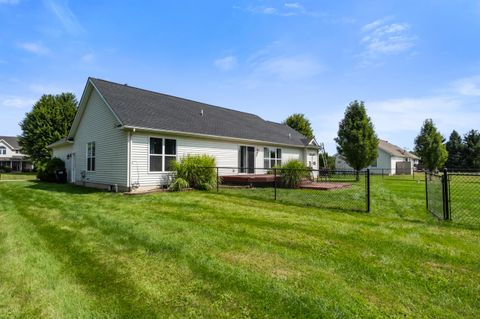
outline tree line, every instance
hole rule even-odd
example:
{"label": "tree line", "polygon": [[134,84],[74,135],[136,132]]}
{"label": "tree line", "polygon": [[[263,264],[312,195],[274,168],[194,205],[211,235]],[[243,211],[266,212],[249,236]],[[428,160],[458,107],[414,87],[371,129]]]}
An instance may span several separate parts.
{"label": "tree line", "polygon": [[[62,93],[57,95],[45,94],[35,103],[31,111],[27,113],[20,125],[22,133],[19,137],[19,141],[25,153],[30,156],[37,167],[45,165],[51,157],[51,151],[47,146],[66,136],[73,122],[78,105],[75,95],[71,93]],[[473,129],[461,136],[455,129],[451,134],[447,142],[440,133],[431,119],[424,120],[419,135],[415,138],[415,148],[414,153],[421,158],[421,164],[430,170],[436,170],[444,167],[455,168],[480,168],[480,134],[478,130]],[[371,165],[378,158],[378,145],[379,141],[371,119],[367,114],[364,102],[355,100],[348,105],[345,111],[343,119],[339,123],[338,135],[335,139],[338,154],[342,156],[351,167],[358,171]],[[294,113],[282,122],[310,139],[314,139],[314,133],[311,123],[304,114]],[[323,163],[323,156],[319,158],[320,166],[334,168],[335,158],[326,154],[326,163]]]}

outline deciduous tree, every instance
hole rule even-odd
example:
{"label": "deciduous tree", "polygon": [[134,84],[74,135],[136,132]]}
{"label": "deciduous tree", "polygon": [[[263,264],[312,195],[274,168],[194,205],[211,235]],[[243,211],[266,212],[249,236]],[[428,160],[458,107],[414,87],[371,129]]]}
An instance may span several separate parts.
{"label": "deciduous tree", "polygon": [[349,104],[345,112],[344,118],[339,124],[338,136],[335,140],[337,144],[337,150],[339,154],[343,156],[348,164],[353,168],[358,171],[372,164],[378,158],[378,139],[374,129],[374,125],[368,116],[365,107],[364,102],[355,100]]}
{"label": "deciduous tree", "polygon": [[28,113],[20,124],[23,133],[19,137],[19,142],[24,153],[30,156],[34,163],[39,164],[44,163],[51,158],[51,152],[47,146],[59,140],[67,135],[76,113],[78,103],[73,93],[62,93],[57,95],[43,95],[34,105],[32,110]]}
{"label": "deciduous tree", "polygon": [[313,130],[311,126],[311,122],[306,118],[304,114],[295,113],[286,118],[283,123],[287,125],[308,138],[313,138],[314,136]]}

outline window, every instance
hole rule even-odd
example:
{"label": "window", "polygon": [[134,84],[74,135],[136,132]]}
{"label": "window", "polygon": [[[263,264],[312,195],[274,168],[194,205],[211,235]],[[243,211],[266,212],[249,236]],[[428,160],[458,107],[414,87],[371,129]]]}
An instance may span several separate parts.
{"label": "window", "polygon": [[150,172],[158,172],[171,171],[173,162],[176,160],[176,140],[170,139],[154,138],[150,138],[149,167]]}
{"label": "window", "polygon": [[6,147],[2,146],[0,146],[0,155],[6,155]]}
{"label": "window", "polygon": [[90,142],[88,143],[87,144],[87,171],[88,171],[92,172],[95,171],[96,165],[96,157],[95,142]]}
{"label": "window", "polygon": [[276,166],[281,166],[282,161],[281,163],[282,152],[280,148],[269,148],[265,147],[264,150],[264,168],[269,169],[267,168],[272,168]]}
{"label": "window", "polygon": [[377,167],[378,163],[378,159],[374,159],[376,160],[369,166],[373,167]]}

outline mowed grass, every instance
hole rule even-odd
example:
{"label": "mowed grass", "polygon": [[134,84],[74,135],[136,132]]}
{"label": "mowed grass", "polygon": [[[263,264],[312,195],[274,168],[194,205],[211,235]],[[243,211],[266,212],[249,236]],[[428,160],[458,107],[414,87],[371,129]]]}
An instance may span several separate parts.
{"label": "mowed grass", "polygon": [[0,181],[5,180],[3,181],[22,180],[36,180],[36,173],[34,172],[28,172],[22,173],[24,172],[20,173],[0,173]]}
{"label": "mowed grass", "polygon": [[0,317],[64,318],[233,317],[237,318],[366,317],[480,318],[480,235],[478,230],[438,221],[425,212],[424,183],[375,180],[372,184],[372,213],[344,212],[277,203],[235,195],[204,192],[164,193],[136,196],[99,192],[75,186],[25,182],[0,182]]}

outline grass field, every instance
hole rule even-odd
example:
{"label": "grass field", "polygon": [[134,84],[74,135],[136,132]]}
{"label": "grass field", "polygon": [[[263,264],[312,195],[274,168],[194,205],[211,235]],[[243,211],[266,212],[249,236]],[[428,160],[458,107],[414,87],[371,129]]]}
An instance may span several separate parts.
{"label": "grass field", "polygon": [[5,180],[9,181],[14,180],[35,180],[36,178],[36,173],[32,172],[34,173],[0,173],[0,181]]}
{"label": "grass field", "polygon": [[372,186],[372,214],[345,212],[283,204],[232,194],[202,192],[164,193],[136,196],[99,192],[79,187],[25,181],[0,183],[0,318],[16,317],[50,318],[80,317],[91,318],[204,317],[267,318],[298,317],[388,317],[475,318],[480,317],[480,234],[478,230],[438,221],[425,211],[424,183],[376,179]]}

